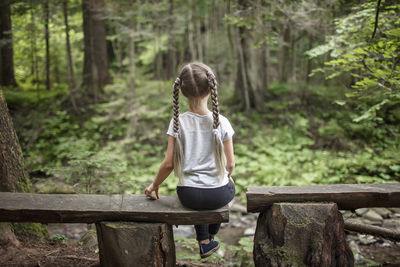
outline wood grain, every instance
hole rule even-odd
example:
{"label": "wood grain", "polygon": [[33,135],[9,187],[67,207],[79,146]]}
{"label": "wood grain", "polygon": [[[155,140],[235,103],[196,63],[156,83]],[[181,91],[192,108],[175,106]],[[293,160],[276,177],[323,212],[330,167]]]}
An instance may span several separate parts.
{"label": "wood grain", "polygon": [[388,183],[386,184],[344,184],[326,185],[304,186],[275,186],[249,187],[246,194],[247,200],[247,208],[248,212],[258,212],[264,210],[274,203],[281,202],[332,202],[337,203],[339,209],[355,209],[365,207],[400,207],[400,183]]}
{"label": "wood grain", "polygon": [[104,195],[82,194],[36,194],[18,193],[0,192],[0,222],[30,222],[53,223],[92,223],[104,221],[121,221],[154,222],[167,223],[173,225],[184,225],[213,223],[229,221],[229,211],[227,206],[217,210],[209,210],[199,211],[193,210],[183,207],[177,197],[173,196],[164,196],[157,200],[150,200],[144,195]]}

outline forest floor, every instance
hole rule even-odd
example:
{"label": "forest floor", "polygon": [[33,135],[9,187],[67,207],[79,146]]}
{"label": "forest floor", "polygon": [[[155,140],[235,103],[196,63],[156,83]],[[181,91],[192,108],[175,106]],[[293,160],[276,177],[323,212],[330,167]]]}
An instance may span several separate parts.
{"label": "forest floor", "polygon": [[[0,247],[0,266],[100,266],[95,231],[92,225],[82,224],[48,224],[47,226],[51,240],[43,242],[34,241],[28,238],[21,238],[19,246],[10,245]],[[177,266],[195,267],[200,266],[252,266],[252,240],[255,230],[257,214],[247,214],[243,205],[236,201],[231,208],[229,224],[223,224],[218,235],[221,242],[221,249],[210,258],[202,260],[198,255],[198,251],[194,237],[193,226],[184,226],[174,227],[174,235],[176,243]],[[347,238],[355,257],[356,266],[400,266],[400,244],[388,240],[370,236],[351,233],[347,233]],[[384,219],[381,224],[398,229],[400,221],[398,210],[395,210]],[[363,209],[352,215],[363,221],[371,220],[372,209]],[[350,213],[346,212],[343,217],[348,217]]]}

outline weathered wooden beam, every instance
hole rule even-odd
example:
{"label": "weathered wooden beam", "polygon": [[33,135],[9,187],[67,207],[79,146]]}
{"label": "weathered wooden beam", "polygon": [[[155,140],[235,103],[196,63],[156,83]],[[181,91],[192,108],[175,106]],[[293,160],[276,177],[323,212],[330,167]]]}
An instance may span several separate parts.
{"label": "weathered wooden beam", "polygon": [[275,186],[249,187],[246,194],[247,198],[247,210],[250,212],[256,212],[264,210],[274,203],[281,202],[332,202],[337,203],[339,209],[355,209],[365,207],[400,207],[400,183],[388,183],[386,184],[344,184],[326,185],[304,186]]}
{"label": "weathered wooden beam", "polygon": [[150,200],[144,195],[103,195],[81,194],[36,194],[18,193],[0,192],[0,222],[30,222],[53,223],[92,223],[104,221],[125,221],[148,222],[158,222],[167,223],[173,225],[185,225],[224,222],[229,222],[229,211],[227,207],[216,210],[195,211],[182,206],[177,197],[173,196],[163,196],[157,200]]}

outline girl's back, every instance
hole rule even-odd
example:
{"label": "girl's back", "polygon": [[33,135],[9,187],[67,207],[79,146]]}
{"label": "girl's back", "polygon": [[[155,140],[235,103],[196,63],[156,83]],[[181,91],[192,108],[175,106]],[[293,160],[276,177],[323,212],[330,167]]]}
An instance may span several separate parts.
{"label": "girl's back", "polygon": [[[225,176],[221,179],[219,178],[216,167],[213,145],[214,132],[213,127],[213,119],[211,111],[205,115],[201,115],[193,112],[185,112],[179,116],[179,134],[181,139],[183,152],[184,152],[183,172],[184,180],[179,182],[179,186],[191,186],[201,188],[213,188],[228,184],[229,179],[227,170],[225,170]],[[220,126],[216,129],[223,142],[232,138],[234,132],[228,120],[224,116],[219,115]],[[174,136],[173,119],[172,118],[167,132],[168,135]]]}

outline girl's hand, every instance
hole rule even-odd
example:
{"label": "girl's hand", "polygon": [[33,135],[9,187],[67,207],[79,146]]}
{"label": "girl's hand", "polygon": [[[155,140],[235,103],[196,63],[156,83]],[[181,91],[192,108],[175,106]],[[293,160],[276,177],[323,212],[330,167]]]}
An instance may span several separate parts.
{"label": "girl's hand", "polygon": [[[159,199],[159,195],[158,192],[159,186],[155,186],[154,183],[151,183],[150,186],[149,186],[145,189],[145,193],[147,197],[149,197],[154,200]],[[152,195],[152,192],[155,191],[156,196]]]}
{"label": "girl's hand", "polygon": [[232,177],[230,175],[229,178],[232,182],[234,185],[235,183]]}

